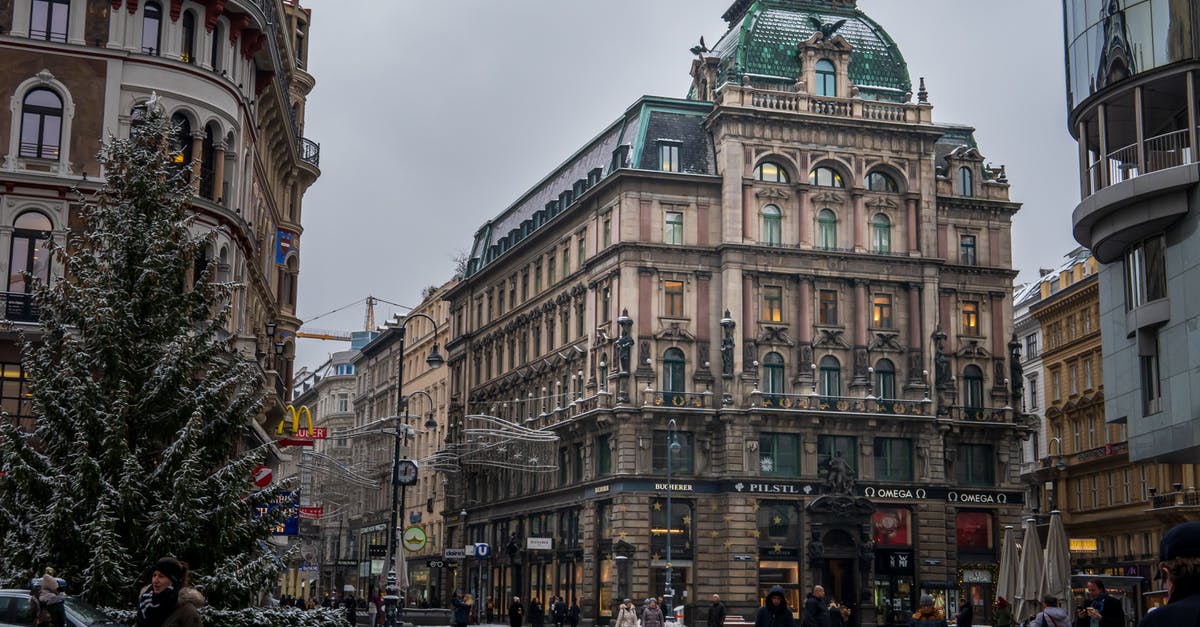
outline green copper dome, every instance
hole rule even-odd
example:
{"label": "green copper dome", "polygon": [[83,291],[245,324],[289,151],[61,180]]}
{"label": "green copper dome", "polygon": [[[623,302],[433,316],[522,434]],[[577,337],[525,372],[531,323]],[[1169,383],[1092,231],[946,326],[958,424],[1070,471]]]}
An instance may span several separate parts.
{"label": "green copper dome", "polygon": [[848,73],[863,98],[896,102],[907,102],[912,85],[906,64],[898,47],[882,27],[857,9],[853,0],[737,0],[724,16],[731,28],[711,52],[721,58],[721,75],[724,80],[740,80],[747,75],[755,81],[775,81],[792,84],[801,72],[798,45],[812,37],[819,29],[817,24],[830,25],[846,20],[834,33],[843,37],[854,47]]}

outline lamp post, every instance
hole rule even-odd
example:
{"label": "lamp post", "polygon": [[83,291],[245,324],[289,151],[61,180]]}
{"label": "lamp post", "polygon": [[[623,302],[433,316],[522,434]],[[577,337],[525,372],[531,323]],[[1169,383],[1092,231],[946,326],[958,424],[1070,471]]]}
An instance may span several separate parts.
{"label": "lamp post", "polygon": [[1050,483],[1051,488],[1048,497],[1048,504],[1050,512],[1058,509],[1057,504],[1057,479],[1059,474],[1066,470],[1067,466],[1063,454],[1062,445],[1062,441],[1060,437],[1055,436],[1048,440],[1047,448],[1049,449],[1049,444],[1058,444],[1058,456],[1050,456],[1054,461],[1052,468],[1052,475]]}
{"label": "lamp post", "polygon": [[[392,473],[392,506],[388,539],[388,555],[389,569],[384,600],[387,605],[385,612],[385,624],[389,627],[395,627],[398,619],[399,588],[397,584],[396,561],[398,538],[399,514],[401,483],[401,439],[402,431],[407,435],[407,425],[403,424],[405,399],[403,392],[404,376],[404,359],[407,324],[415,318],[423,318],[429,321],[433,328],[433,333],[436,338],[438,327],[434,318],[422,313],[412,313],[397,327],[398,345],[397,411],[394,428],[394,449]],[[444,362],[435,342],[426,362],[430,368],[439,368]]]}
{"label": "lamp post", "polygon": [[681,447],[676,436],[677,424],[675,419],[670,419],[668,423],[669,429],[669,440],[667,448],[667,474],[666,491],[667,495],[666,518],[666,537],[667,541],[666,556],[666,569],[664,599],[667,608],[663,614],[669,613],[673,618],[673,602],[674,592],[672,586],[672,572],[673,568],[672,561],[672,495],[671,476],[674,454],[678,452]]}

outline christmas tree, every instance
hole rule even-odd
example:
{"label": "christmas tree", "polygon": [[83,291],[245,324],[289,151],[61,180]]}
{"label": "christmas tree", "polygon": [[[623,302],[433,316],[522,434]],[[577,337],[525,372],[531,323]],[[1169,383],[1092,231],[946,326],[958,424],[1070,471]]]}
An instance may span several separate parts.
{"label": "christmas tree", "polygon": [[66,277],[36,289],[42,335],[23,341],[23,355],[36,422],[33,431],[22,431],[10,419],[0,420],[0,572],[18,586],[51,565],[68,581],[72,592],[103,606],[130,606],[155,560],[168,554],[190,564],[193,579],[216,607],[244,607],[275,581],[283,564],[265,541],[280,518],[277,512],[257,515],[279,488],[253,493],[249,476],[263,456],[261,450],[238,451],[265,399],[255,366],[232,353],[226,338],[233,284],[218,282],[209,249],[216,234],[197,225],[187,209],[192,194],[171,125],[154,99],[136,112],[129,139],[109,139],[99,155],[105,179],[98,192],[86,198],[66,246],[53,249]]}

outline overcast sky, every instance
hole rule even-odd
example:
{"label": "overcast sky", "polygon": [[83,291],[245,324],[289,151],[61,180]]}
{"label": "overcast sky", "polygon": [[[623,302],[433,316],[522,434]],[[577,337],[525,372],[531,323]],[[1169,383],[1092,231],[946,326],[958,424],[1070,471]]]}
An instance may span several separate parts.
{"label": "overcast sky", "polygon": [[[371,295],[403,305],[417,305],[423,287],[441,284],[452,276],[454,256],[470,247],[474,232],[615,119],[642,94],[684,97],[690,84],[691,48],[702,34],[711,47],[726,30],[721,16],[733,0],[302,0],[313,11],[308,65],[317,82],[308,102],[305,135],[321,144],[321,177],[304,198],[299,315],[314,328],[361,330],[365,311],[361,304],[313,321],[315,317]],[[1023,204],[1014,226],[1014,263],[1025,281],[1041,267],[1054,267],[1074,246],[1069,215],[1078,201],[1077,151],[1066,129],[1061,5],[1055,0],[859,0],[859,7],[885,28],[901,48],[914,83],[925,76],[936,121],[974,125],[980,149],[989,162],[1008,165],[1012,199]],[[331,352],[347,349],[346,343],[301,340],[295,367],[319,365]],[[398,309],[384,304],[375,311],[380,324]]]}

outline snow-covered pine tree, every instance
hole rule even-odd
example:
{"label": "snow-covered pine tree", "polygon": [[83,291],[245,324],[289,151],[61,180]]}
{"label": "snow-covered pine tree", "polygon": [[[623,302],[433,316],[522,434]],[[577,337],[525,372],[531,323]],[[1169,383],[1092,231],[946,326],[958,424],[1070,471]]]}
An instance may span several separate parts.
{"label": "snow-covered pine tree", "polygon": [[212,605],[242,608],[275,580],[282,565],[265,541],[279,516],[254,517],[257,507],[274,498],[276,489],[254,494],[250,480],[252,468],[261,461],[261,451],[238,451],[264,398],[254,366],[230,353],[225,334],[233,285],[214,281],[214,264],[204,253],[215,234],[200,233],[186,207],[191,195],[184,169],[174,162],[173,129],[153,99],[134,122],[129,139],[110,138],[100,153],[105,179],[102,189],[87,199],[66,247],[53,250],[67,278],[37,289],[42,335],[22,344],[36,422],[34,432],[23,432],[6,419],[0,421],[0,458],[5,476],[0,482],[0,572],[20,584],[52,565],[77,593],[103,606],[130,607],[151,565],[161,556],[172,555],[191,564],[193,583],[202,585]]}

